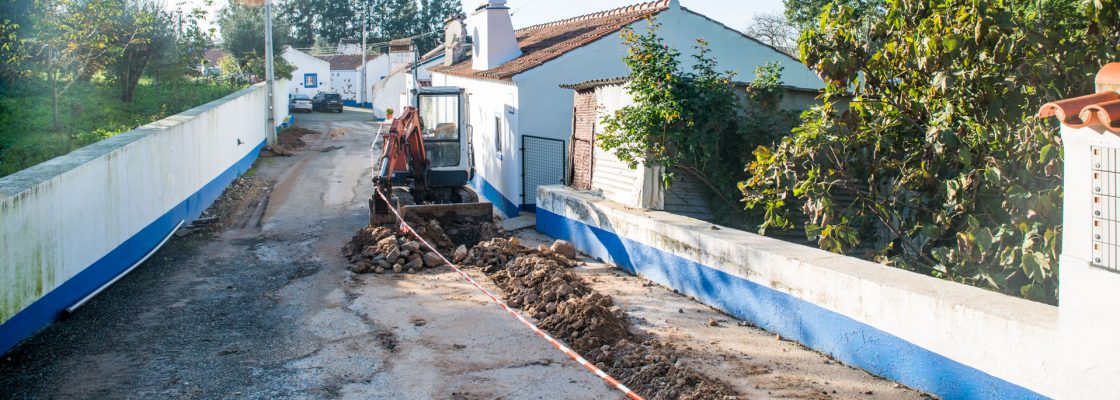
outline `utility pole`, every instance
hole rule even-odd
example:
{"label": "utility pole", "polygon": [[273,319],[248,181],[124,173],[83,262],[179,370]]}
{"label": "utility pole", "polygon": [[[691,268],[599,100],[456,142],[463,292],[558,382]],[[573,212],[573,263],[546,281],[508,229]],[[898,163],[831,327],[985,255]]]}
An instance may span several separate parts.
{"label": "utility pole", "polygon": [[361,69],[360,86],[359,107],[364,107],[366,102],[367,86],[366,54],[368,17],[369,11],[369,1],[364,2],[362,24],[361,49]]}
{"label": "utility pole", "polygon": [[275,144],[277,140],[276,136],[274,89],[274,74],[273,49],[271,0],[264,0],[264,8],[265,48],[265,55],[268,107],[268,143],[271,145]]}

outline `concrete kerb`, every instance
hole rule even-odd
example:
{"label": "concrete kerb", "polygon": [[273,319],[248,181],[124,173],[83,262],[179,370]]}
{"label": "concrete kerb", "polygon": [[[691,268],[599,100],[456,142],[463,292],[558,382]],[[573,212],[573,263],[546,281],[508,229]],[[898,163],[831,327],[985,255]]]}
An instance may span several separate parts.
{"label": "concrete kerb", "polygon": [[[1060,392],[1051,355],[1057,329],[1057,308],[841,255],[710,224],[698,220],[655,211],[637,210],[562,186],[546,186],[538,191],[538,229],[552,236],[573,241],[581,250],[692,296],[718,308],[882,376],[949,398],[964,395],[983,398],[1036,398],[1043,394],[1053,396]],[[780,309],[793,304],[811,314],[823,310],[840,324],[849,324],[849,334],[868,335],[865,339],[838,337],[816,321]],[[941,364],[966,376],[932,376],[920,370],[937,365],[911,365],[906,362]],[[874,352],[886,357],[892,353],[915,355],[913,359],[875,360],[863,356]],[[864,352],[878,340],[889,342],[890,351]]]}

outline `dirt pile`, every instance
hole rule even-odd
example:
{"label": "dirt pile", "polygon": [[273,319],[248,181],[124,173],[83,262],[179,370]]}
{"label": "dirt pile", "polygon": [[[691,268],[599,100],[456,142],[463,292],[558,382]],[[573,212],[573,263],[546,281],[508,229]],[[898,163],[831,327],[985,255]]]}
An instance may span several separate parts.
{"label": "dirt pile", "polygon": [[277,136],[277,138],[279,145],[288,150],[298,150],[306,146],[306,143],[301,139],[305,135],[320,134],[320,132],[300,127],[290,127],[281,131]]}
{"label": "dirt pile", "polygon": [[[735,398],[736,394],[728,385],[695,372],[679,363],[675,347],[650,339],[644,339],[630,332],[625,312],[615,305],[611,297],[594,291],[569,269],[575,266],[570,259],[547,248],[529,249],[517,243],[515,239],[494,239],[480,244],[469,251],[462,263],[479,268],[503,290],[503,297],[510,306],[521,308],[538,320],[538,325],[566,343],[585,357],[632,389],[652,399],[708,399]],[[552,246],[562,251],[563,246]]]}
{"label": "dirt pile", "polygon": [[[652,399],[736,399],[736,394],[729,385],[702,375],[680,363],[675,347],[630,332],[626,313],[615,305],[611,297],[594,291],[570,269],[575,267],[575,249],[566,241],[531,249],[520,244],[516,238],[488,237],[493,232],[502,233],[492,224],[458,225],[454,223],[431,221],[409,221],[412,227],[458,265],[480,269],[501,289],[504,300],[512,307],[519,308],[537,320],[539,327],[549,332],[630,388]],[[417,272],[422,268],[443,266],[441,259],[418,248],[414,238],[390,227],[373,227],[361,229],[344,250],[354,272]]]}

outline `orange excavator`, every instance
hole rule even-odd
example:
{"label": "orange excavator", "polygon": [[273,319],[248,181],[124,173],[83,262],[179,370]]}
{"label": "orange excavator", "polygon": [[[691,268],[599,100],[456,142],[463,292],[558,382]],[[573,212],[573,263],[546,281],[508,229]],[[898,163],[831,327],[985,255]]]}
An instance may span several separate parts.
{"label": "orange excavator", "polygon": [[396,207],[402,215],[428,219],[476,222],[490,222],[493,217],[491,203],[479,201],[479,195],[467,185],[473,174],[473,159],[465,115],[466,108],[462,90],[454,87],[425,87],[416,92],[415,105],[407,107],[393,120],[388,133],[381,135],[384,141],[382,153],[373,166],[375,173],[373,178],[374,188],[385,196],[374,193],[370,200],[370,225],[393,224],[396,220],[389,207]]}

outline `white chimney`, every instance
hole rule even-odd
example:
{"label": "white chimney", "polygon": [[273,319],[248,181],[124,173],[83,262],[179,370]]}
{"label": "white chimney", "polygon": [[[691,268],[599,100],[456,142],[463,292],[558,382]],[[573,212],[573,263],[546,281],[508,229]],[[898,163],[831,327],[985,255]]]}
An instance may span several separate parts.
{"label": "white chimney", "polygon": [[445,22],[444,49],[445,54],[444,59],[444,65],[449,66],[457,63],[465,59],[468,54],[470,46],[467,40],[467,30],[464,21],[466,15],[459,14],[449,18]]}
{"label": "white chimney", "polygon": [[495,68],[521,55],[513,28],[510,13],[505,0],[490,0],[478,8],[472,17],[474,42],[472,68],[476,70],[487,70]]}

